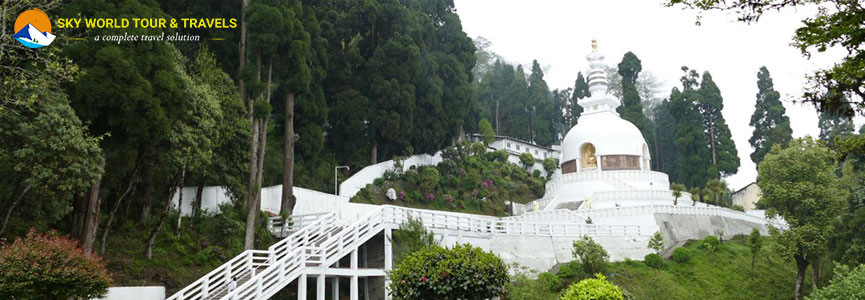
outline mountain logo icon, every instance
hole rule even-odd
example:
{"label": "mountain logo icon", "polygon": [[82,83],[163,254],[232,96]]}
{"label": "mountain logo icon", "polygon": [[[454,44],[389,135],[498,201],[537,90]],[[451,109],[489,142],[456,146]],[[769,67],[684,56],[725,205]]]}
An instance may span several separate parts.
{"label": "mountain logo icon", "polygon": [[14,26],[15,33],[12,37],[19,41],[23,45],[30,48],[38,48],[50,45],[54,40],[56,36],[51,33],[52,29],[51,22],[47,15],[44,11],[37,9],[30,9],[20,14],[15,21]]}

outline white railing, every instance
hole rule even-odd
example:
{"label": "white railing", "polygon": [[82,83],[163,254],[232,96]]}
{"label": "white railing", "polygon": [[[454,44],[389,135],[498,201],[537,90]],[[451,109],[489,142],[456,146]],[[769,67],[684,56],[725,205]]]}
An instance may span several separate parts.
{"label": "white railing", "polygon": [[324,216],[328,213],[316,213],[314,214],[306,214],[289,216],[287,222],[280,216],[276,216],[268,218],[268,230],[273,234],[279,237],[283,237],[311,224]]}
{"label": "white railing", "polygon": [[593,201],[615,201],[638,200],[669,200],[672,205],[674,198],[671,191],[665,190],[621,190],[619,191],[601,191],[593,193],[589,198]]}
{"label": "white railing", "polygon": [[257,268],[267,265],[269,255],[268,251],[254,250],[246,250],[221,266],[217,268],[168,298],[165,300],[173,300],[177,299],[192,300],[205,299],[209,296],[218,293],[223,290],[227,290],[228,285],[233,278],[240,278],[247,274],[254,276]]}
{"label": "white railing", "polygon": [[257,277],[256,270],[265,267],[269,267],[276,261],[274,247],[280,245],[302,245],[318,236],[322,229],[332,225],[335,221],[335,214],[329,213],[324,215],[317,220],[298,230],[288,237],[273,245],[267,251],[261,250],[246,250],[232,259],[176,293],[165,300],[196,300],[203,299],[226,290],[232,278],[241,278],[248,274],[253,278]]}
{"label": "white railing", "polygon": [[543,221],[550,223],[580,223],[585,221],[585,217],[580,215],[569,209],[556,209],[552,210],[529,212],[521,215],[503,218],[503,220],[532,222]]}
{"label": "white railing", "polygon": [[729,209],[715,206],[706,207],[704,206],[692,206],[689,204],[680,204],[678,205],[656,205],[632,207],[626,207],[602,209],[584,210],[576,211],[577,214],[587,217],[597,218],[598,217],[612,217],[651,214],[662,213],[684,215],[702,215],[719,216],[763,224],[767,223],[766,219]]}
{"label": "white railing", "polygon": [[657,226],[643,225],[615,225],[575,224],[559,224],[541,223],[519,222],[506,222],[497,222],[493,228],[493,234],[500,235],[523,235],[546,236],[581,236],[585,235],[594,236],[631,236],[650,235],[657,230]]}

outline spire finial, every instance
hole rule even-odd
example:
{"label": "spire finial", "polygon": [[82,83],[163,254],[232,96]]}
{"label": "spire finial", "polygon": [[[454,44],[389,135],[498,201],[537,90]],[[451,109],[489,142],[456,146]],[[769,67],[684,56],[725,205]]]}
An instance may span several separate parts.
{"label": "spire finial", "polygon": [[597,52],[598,45],[597,40],[598,39],[594,38],[592,40],[592,52]]}

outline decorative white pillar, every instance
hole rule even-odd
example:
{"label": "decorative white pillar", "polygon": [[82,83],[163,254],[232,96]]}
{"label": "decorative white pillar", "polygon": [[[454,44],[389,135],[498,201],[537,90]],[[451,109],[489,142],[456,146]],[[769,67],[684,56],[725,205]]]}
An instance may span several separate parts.
{"label": "decorative white pillar", "polygon": [[[341,279],[337,276],[332,277],[332,300],[339,300],[339,279]],[[337,261],[334,266],[334,267],[339,268],[339,261]]]}
{"label": "decorative white pillar", "polygon": [[350,258],[350,267],[353,272],[350,278],[350,300],[359,300],[358,298],[359,294],[358,277],[356,274],[358,267],[358,249],[356,248],[352,250]]}
{"label": "decorative white pillar", "polygon": [[324,272],[324,270],[322,270],[322,274],[317,275],[316,290],[316,299],[319,300],[325,300],[325,296],[326,278]]}
{"label": "decorative white pillar", "polygon": [[303,272],[298,279],[298,300],[306,300],[307,298],[307,275]]}
{"label": "decorative white pillar", "polygon": [[[392,230],[389,226],[385,228],[384,249],[384,268],[385,272],[390,272],[393,268],[393,258],[391,238],[392,238]],[[391,296],[388,288],[390,281],[387,276],[385,277],[384,284],[384,294],[385,292],[384,300],[391,300]]]}

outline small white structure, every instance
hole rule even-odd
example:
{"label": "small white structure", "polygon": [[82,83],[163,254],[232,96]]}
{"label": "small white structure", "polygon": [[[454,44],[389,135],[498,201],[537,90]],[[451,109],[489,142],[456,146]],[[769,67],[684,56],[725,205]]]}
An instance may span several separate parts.
{"label": "small white structure", "polygon": [[759,187],[755,181],[738,190],[734,192],[731,196],[733,205],[738,205],[742,207],[747,211],[756,209],[756,203],[760,200],[761,196],[761,191]]}

